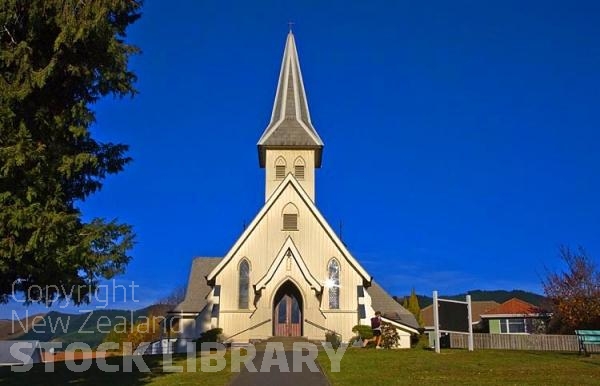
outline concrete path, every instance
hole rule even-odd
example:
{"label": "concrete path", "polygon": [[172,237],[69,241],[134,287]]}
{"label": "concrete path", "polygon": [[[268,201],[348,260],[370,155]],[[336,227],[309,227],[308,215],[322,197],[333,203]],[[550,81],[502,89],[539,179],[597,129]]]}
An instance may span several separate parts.
{"label": "concrete path", "polygon": [[[242,363],[240,373],[234,376],[231,385],[236,386],[261,385],[276,385],[297,386],[295,385],[326,386],[330,384],[325,376],[321,371],[316,362],[310,359],[311,353],[307,350],[294,350],[291,342],[285,342],[285,338],[280,338],[256,345],[256,355],[252,361],[256,371],[249,370]],[[316,356],[316,352],[312,352],[312,356]],[[270,342],[270,347],[265,344]],[[285,353],[285,359],[281,357]],[[293,366],[296,361],[296,368]],[[301,372],[296,370],[300,370],[301,365]]]}

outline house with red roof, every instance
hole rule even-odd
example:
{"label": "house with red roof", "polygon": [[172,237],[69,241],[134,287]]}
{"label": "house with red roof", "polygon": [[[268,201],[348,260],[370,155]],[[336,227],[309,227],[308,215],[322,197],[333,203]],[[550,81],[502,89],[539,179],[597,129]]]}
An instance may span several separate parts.
{"label": "house with red roof", "polygon": [[538,307],[517,298],[512,298],[494,308],[489,309],[480,315],[483,322],[489,326],[489,332],[497,334],[524,334],[545,333],[545,326],[548,315]]}

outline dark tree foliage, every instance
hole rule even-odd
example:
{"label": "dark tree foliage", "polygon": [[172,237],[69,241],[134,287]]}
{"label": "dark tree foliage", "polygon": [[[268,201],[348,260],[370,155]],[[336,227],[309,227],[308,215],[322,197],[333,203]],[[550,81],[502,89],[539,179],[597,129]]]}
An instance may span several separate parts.
{"label": "dark tree foliage", "polygon": [[186,294],[187,288],[184,284],[175,288],[166,296],[158,300],[157,305],[165,305],[173,307],[177,306],[180,303],[184,301]]}
{"label": "dark tree foliage", "polygon": [[100,280],[123,272],[130,258],[127,253],[134,243],[131,226],[98,218],[85,222],[76,204],[101,188],[103,179],[108,175],[121,171],[130,160],[126,155],[127,145],[102,143],[92,138],[89,129],[95,118],[90,106],[100,98],[109,94],[120,97],[134,94],[135,75],[128,69],[128,58],[139,50],[124,42],[126,28],[140,17],[140,2],[128,0],[3,0],[0,5],[0,301],[7,302],[14,291],[24,293],[28,301],[48,303],[72,294],[72,300],[77,303],[87,302]]}

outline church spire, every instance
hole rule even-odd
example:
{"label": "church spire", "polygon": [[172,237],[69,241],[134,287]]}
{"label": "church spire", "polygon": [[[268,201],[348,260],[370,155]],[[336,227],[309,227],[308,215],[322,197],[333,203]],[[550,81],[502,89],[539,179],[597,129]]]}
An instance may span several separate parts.
{"label": "church spire", "polygon": [[258,142],[259,162],[261,167],[265,167],[266,154],[267,148],[308,149],[314,150],[315,160],[315,167],[320,167],[323,143],[312,124],[308,107],[294,36],[291,29],[287,37],[271,119],[269,124]]}

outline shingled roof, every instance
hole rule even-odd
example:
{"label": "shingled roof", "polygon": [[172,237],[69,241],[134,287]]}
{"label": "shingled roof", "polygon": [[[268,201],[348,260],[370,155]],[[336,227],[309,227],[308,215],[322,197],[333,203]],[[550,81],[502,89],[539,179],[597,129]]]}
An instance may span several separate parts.
{"label": "shingled roof", "polygon": [[291,148],[315,149],[315,166],[320,168],[323,143],[312,124],[308,107],[294,36],[290,30],[287,38],[271,119],[269,124],[258,142],[259,162],[261,167],[265,167],[265,153],[267,148]]}
{"label": "shingled roof", "polygon": [[402,324],[406,325],[415,329],[419,329],[420,327],[414,315],[407,310],[395,300],[380,286],[374,281],[372,281],[372,285],[366,289],[371,298],[371,304],[374,311],[380,311],[383,317],[390,319]]}
{"label": "shingled roof", "polygon": [[195,313],[199,313],[207,305],[207,297],[211,290],[211,288],[207,283],[205,278],[217,265],[221,261],[222,257],[197,257],[193,261],[187,287],[185,299],[170,312]]}

